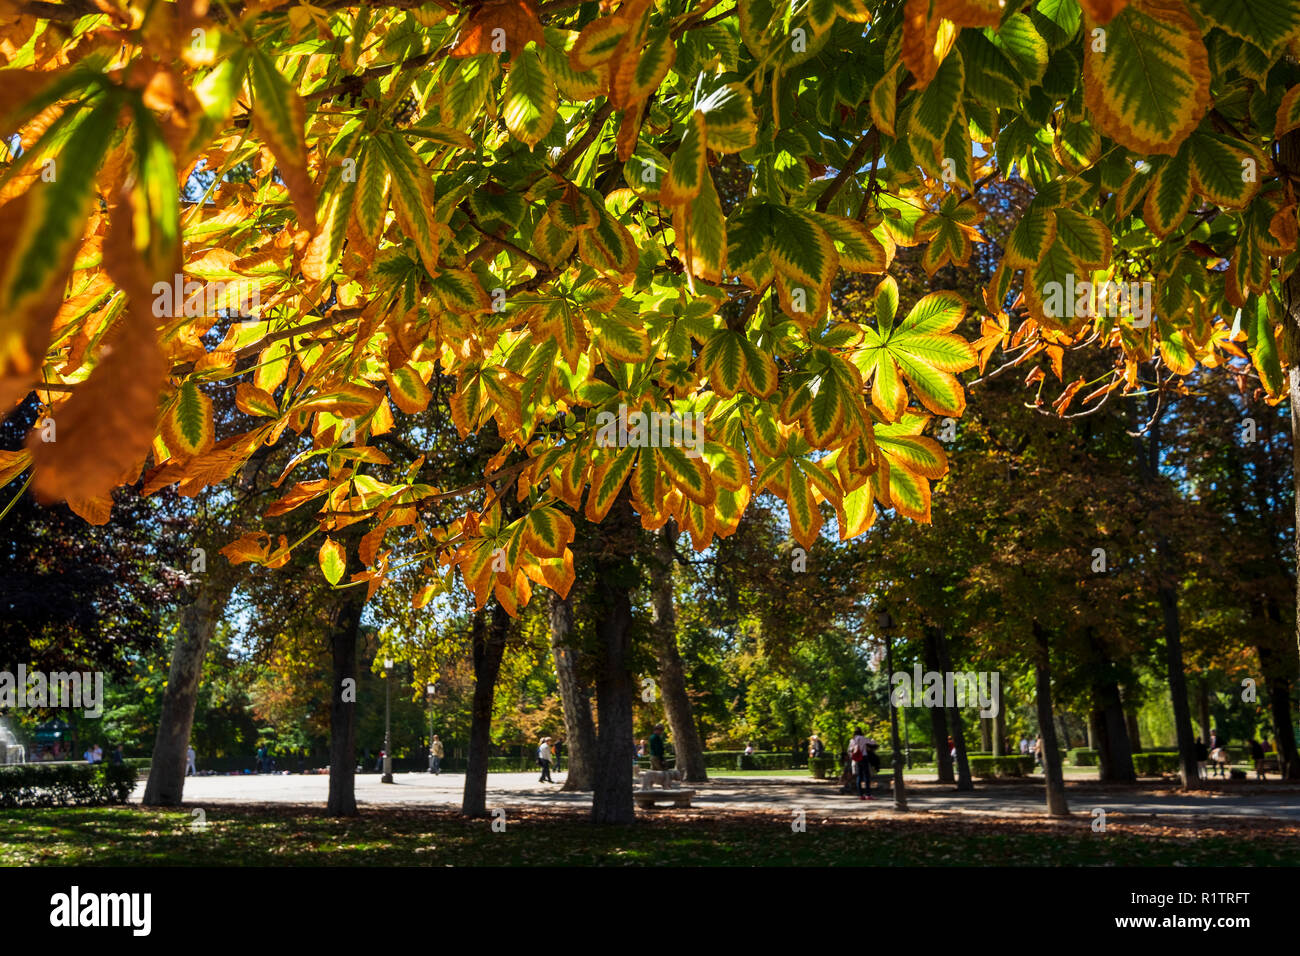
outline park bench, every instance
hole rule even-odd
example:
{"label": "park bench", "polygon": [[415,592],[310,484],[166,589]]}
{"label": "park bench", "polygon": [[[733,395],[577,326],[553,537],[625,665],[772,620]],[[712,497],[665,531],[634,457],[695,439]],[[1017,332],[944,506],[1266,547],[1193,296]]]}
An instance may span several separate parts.
{"label": "park bench", "polygon": [[654,809],[657,802],[671,801],[673,807],[681,807],[690,808],[692,796],[697,792],[693,789],[683,789],[679,788],[659,789],[650,788],[642,790],[635,790],[633,793],[636,806],[641,809]]}
{"label": "park bench", "polygon": [[[674,807],[690,807],[692,798],[696,791],[692,789],[681,789],[678,779],[674,779],[675,771],[638,771],[637,787],[633,792],[636,807],[643,809],[653,809],[657,802],[671,801]],[[658,790],[654,784],[656,777],[661,786]]]}

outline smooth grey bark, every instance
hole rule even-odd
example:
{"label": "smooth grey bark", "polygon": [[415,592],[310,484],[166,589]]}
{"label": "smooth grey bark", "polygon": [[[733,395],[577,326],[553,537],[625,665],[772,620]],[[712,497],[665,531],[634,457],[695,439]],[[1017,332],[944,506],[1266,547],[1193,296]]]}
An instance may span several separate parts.
{"label": "smooth grey bark", "polygon": [[[934,746],[938,783],[956,783],[953,762],[947,742],[948,730],[945,709],[941,706],[926,708],[929,713],[932,742]],[[927,626],[924,630],[923,654],[926,672],[942,673],[941,660],[937,645],[937,629]],[[920,694],[920,688],[915,688],[914,693]]]}
{"label": "smooth grey bark", "polygon": [[694,719],[686,687],[684,668],[677,641],[672,574],[673,546],[677,537],[675,522],[670,519],[655,535],[654,559],[650,564],[652,600],[652,632],[659,669],[659,681],[666,715],[672,734],[677,768],[683,770],[686,781],[705,781],[707,777],[702,743]]}
{"label": "smooth grey bark", "polygon": [[1043,744],[1043,755],[1047,810],[1053,816],[1069,816],[1069,810],[1065,792],[1060,751],[1057,742],[1051,694],[1051,669],[1050,644],[1047,632],[1035,617],[1032,624],[1035,641],[1035,666],[1036,706],[1039,729]]}
{"label": "smooth grey bark", "polygon": [[494,598],[490,610],[476,613],[472,627],[472,657],[475,680],[472,702],[466,778],[463,791],[462,814],[471,817],[483,817],[488,815],[486,800],[491,719],[495,689],[504,652],[509,624],[508,613]]}
{"label": "smooth grey bark", "polygon": [[142,802],[146,806],[179,806],[182,802],[188,750],[201,674],[208,646],[217,626],[228,594],[204,580],[200,580],[194,600],[181,608],[179,632],[174,646],[167,684],[164,694],[148,780]]}
{"label": "smooth grey bark", "polygon": [[595,685],[597,701],[597,756],[593,786],[592,820],[596,823],[631,823],[636,819],[632,789],[632,758],[634,749],[633,694],[635,685],[630,663],[632,617],[631,592],[638,579],[631,555],[639,542],[639,529],[624,487],[600,527],[601,549],[594,559],[594,593],[595,627],[601,650],[601,660]]}
{"label": "smooth grey bark", "polygon": [[586,791],[592,789],[596,751],[596,733],[588,689],[580,677],[579,652],[574,645],[572,603],[551,591],[548,606],[552,650],[555,662],[565,725],[566,756],[568,769],[562,791]]}
{"label": "smooth grey bark", "polygon": [[330,635],[333,681],[330,715],[330,766],[327,811],[330,816],[353,816],[357,814],[355,794],[356,742],[356,705],[359,633],[365,601],[365,591],[356,587],[345,589],[331,624]]}

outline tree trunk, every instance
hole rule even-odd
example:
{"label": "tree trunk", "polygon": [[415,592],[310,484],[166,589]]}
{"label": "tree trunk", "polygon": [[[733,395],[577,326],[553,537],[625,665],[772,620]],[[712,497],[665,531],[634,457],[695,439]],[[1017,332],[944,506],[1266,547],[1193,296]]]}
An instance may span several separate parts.
{"label": "tree trunk", "polygon": [[1197,680],[1198,710],[1202,739],[1208,743],[1211,729],[1209,696],[1207,682],[1203,676]]}
{"label": "tree trunk", "polygon": [[1091,728],[1099,755],[1100,779],[1104,781],[1129,783],[1136,782],[1131,746],[1114,665],[1105,647],[1090,626],[1086,632],[1092,676],[1092,692],[1093,706]]}
{"label": "tree trunk", "polygon": [[993,719],[993,755],[998,756],[1006,756],[1006,734],[1004,700],[1003,690],[999,681],[996,704],[997,711]]}
{"label": "tree trunk", "polygon": [[[964,733],[964,723],[958,708],[954,706],[946,709],[956,752],[956,761],[957,791],[974,790],[968,759]],[[947,675],[953,673],[948,640],[943,631],[936,631],[936,644],[946,685]]]}
{"label": "tree trunk", "polygon": [[331,736],[329,785],[327,811],[330,816],[353,816],[357,814],[355,797],[356,739],[356,702],[358,667],[358,643],[361,618],[365,602],[365,591],[354,587],[345,590],[343,599],[337,607],[330,634],[333,676],[333,689],[330,712],[330,728]]}
{"label": "tree trunk", "polygon": [[462,814],[471,817],[488,816],[486,801],[491,722],[494,694],[506,643],[509,618],[504,608],[493,598],[490,613],[476,613],[473,624],[472,653],[475,681],[472,703],[466,778],[463,791]]}
{"label": "tree trunk", "polygon": [[1291,712],[1291,678],[1281,671],[1280,655],[1263,643],[1256,647],[1260,660],[1265,692],[1268,696],[1273,735],[1277,743],[1279,764],[1283,779],[1300,780],[1300,756],[1297,752]]}
{"label": "tree trunk", "polygon": [[579,652],[574,645],[572,606],[568,599],[562,599],[552,591],[549,598],[549,613],[552,649],[555,661],[565,725],[568,769],[562,791],[587,791],[593,788],[596,735],[588,691],[579,674]]}
{"label": "tree trunk", "polygon": [[1089,734],[1089,748],[1097,753],[1100,780],[1109,780],[1112,773],[1111,754],[1109,744],[1103,728],[1104,715],[1101,709],[1094,706],[1089,712],[1088,728]]}
{"label": "tree trunk", "polygon": [[[1199,781],[1181,643],[1181,632],[1176,593],[1168,583],[1162,581],[1157,590],[1163,614],[1165,637],[1166,665],[1175,718],[1175,723],[1180,761],[1180,773],[1183,789],[1197,789],[1200,785]],[[1170,546],[1162,534],[1157,541],[1162,563]]]}
{"label": "tree trunk", "polygon": [[703,781],[707,779],[702,743],[694,721],[686,687],[684,669],[677,642],[672,576],[673,545],[677,536],[675,522],[670,519],[655,536],[655,554],[650,569],[653,601],[652,630],[659,667],[660,689],[674,744],[677,768],[683,770],[686,781]]}
{"label": "tree trunk", "polygon": [[993,753],[992,738],[992,718],[988,718],[978,717],[981,742],[981,750],[986,753]]}
{"label": "tree trunk", "polygon": [[639,529],[624,487],[600,528],[603,546],[595,558],[595,592],[593,603],[597,609],[596,631],[602,650],[602,660],[596,683],[598,717],[597,738],[597,758],[593,791],[592,822],[624,824],[634,822],[635,812],[632,790],[632,761],[634,750],[633,700],[634,680],[630,668],[632,610],[630,594],[638,579],[631,555],[638,543]]}
{"label": "tree trunk", "polygon": [[205,582],[200,582],[194,602],[184,606],[181,612],[181,625],[174,647],[167,685],[165,689],[149,775],[142,804],[146,806],[179,806],[182,802],[188,750],[202,668],[208,646],[224,607],[227,595]]}
{"label": "tree trunk", "polygon": [[1046,631],[1035,618],[1032,624],[1036,646],[1035,668],[1037,716],[1043,744],[1043,757],[1046,786],[1046,801],[1049,814],[1053,816],[1069,816],[1069,811],[1065,793],[1060,752],[1057,745],[1051,693],[1050,644]]}
{"label": "tree trunk", "polygon": [[[932,740],[934,746],[938,783],[955,783],[953,763],[947,741],[948,731],[945,709],[941,706],[927,708],[930,720]],[[925,627],[924,652],[925,671],[942,674],[941,660],[937,644],[938,631],[931,627]],[[914,693],[919,695],[922,688],[914,688]]]}
{"label": "tree trunk", "polygon": [[1122,704],[1124,719],[1131,750],[1135,754],[1142,752],[1139,723],[1138,718],[1139,704],[1135,701],[1130,701],[1126,692]]}

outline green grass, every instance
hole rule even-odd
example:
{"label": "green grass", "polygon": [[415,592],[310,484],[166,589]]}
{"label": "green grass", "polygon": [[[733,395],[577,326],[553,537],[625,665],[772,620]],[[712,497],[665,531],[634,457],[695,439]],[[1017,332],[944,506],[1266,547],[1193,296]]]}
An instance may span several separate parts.
{"label": "green grass", "polygon": [[905,818],[883,813],[864,820],[807,818],[805,833],[792,832],[790,813],[771,812],[659,811],[630,826],[596,827],[577,811],[508,809],[503,832],[493,832],[490,820],[466,820],[449,810],[373,809],[354,819],[331,819],[315,808],[209,807],[206,828],[192,830],[190,810],[160,811],[121,807],[7,811],[0,814],[0,863],[7,865],[334,865],[367,866],[422,865],[1046,865],[1300,865],[1300,828],[1280,822],[1151,824],[1112,822],[1106,834],[1093,833],[1083,814],[1065,822],[929,812]]}

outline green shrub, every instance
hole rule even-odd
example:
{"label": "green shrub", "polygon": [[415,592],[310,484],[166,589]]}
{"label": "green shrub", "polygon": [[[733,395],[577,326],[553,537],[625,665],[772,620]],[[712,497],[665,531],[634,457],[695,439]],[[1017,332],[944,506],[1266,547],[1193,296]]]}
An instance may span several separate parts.
{"label": "green shrub", "polygon": [[119,766],[108,764],[64,764],[49,766],[38,764],[24,764],[15,766],[0,767],[0,808],[7,809],[35,807],[88,806],[126,802],[136,782],[138,768],[127,765]]}
{"label": "green shrub", "polygon": [[1074,748],[1068,752],[1070,765],[1078,767],[1087,767],[1098,766],[1099,762],[1099,755],[1097,750],[1086,748]]}
{"label": "green shrub", "polygon": [[1155,776],[1167,773],[1176,773],[1179,769],[1179,758],[1177,753],[1163,752],[1146,752],[1133,755],[1134,769],[1139,776]]}
{"label": "green shrub", "polygon": [[809,767],[811,775],[818,779],[823,779],[829,776],[837,776],[837,760],[829,756],[809,758]]}
{"label": "green shrub", "polygon": [[1033,772],[1035,764],[1033,757],[1016,755],[999,757],[989,756],[972,756],[967,758],[972,775],[980,777],[1023,777]]}

